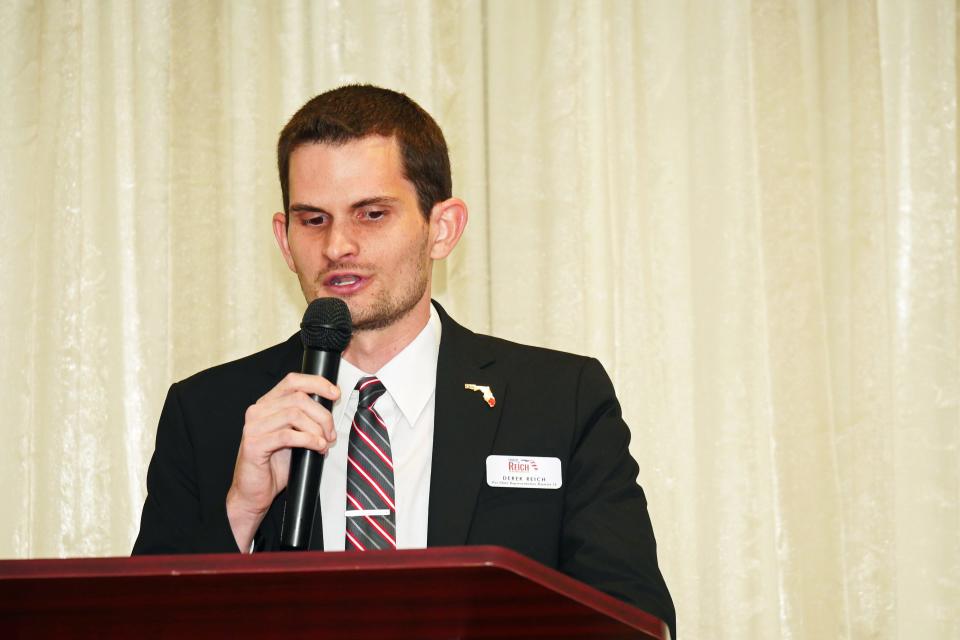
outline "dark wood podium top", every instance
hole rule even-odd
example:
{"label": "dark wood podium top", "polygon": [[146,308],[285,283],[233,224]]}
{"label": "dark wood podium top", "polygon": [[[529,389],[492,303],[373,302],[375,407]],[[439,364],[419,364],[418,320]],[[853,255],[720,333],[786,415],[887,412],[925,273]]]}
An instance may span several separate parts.
{"label": "dark wood podium top", "polygon": [[667,636],[659,619],[516,553],[502,548],[477,546],[354,553],[295,552],[246,555],[192,555],[0,561],[0,637],[218,637],[403,638],[618,638],[659,639]]}

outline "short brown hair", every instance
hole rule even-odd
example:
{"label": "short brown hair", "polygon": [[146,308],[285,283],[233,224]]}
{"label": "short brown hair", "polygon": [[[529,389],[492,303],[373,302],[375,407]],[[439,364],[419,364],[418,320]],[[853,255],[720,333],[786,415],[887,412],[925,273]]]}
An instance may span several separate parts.
{"label": "short brown hair", "polygon": [[404,175],[414,185],[422,214],[428,219],[434,204],[452,197],[452,183],[448,151],[442,131],[430,115],[411,99],[402,93],[370,85],[348,85],[325,92],[311,99],[296,112],[281,132],[278,143],[278,168],[283,200],[284,212],[289,213],[289,163],[292,152],[302,144],[315,143],[339,145],[372,135],[396,137],[401,155]]}

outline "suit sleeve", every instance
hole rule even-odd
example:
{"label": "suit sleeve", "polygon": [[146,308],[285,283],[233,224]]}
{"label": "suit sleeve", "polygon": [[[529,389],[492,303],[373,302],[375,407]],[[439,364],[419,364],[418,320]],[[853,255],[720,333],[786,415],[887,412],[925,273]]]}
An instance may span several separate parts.
{"label": "suit sleeve", "polygon": [[133,555],[148,554],[213,553],[239,552],[226,513],[225,499],[213,503],[213,508],[203,508],[198,483],[197,461],[189,424],[182,407],[178,384],[173,384],[169,390],[158,425],[155,451],[148,468],[147,481],[147,496],[143,509],[139,534],[133,549]]}
{"label": "suit sleeve", "polygon": [[658,617],[670,627],[671,633],[676,638],[674,605],[658,566],[655,540],[643,490],[637,483],[638,465],[629,453],[630,431],[621,416],[621,410],[609,378],[598,361],[590,358],[581,370],[577,393],[577,426],[565,480],[567,491],[561,545],[561,570],[603,591],[630,603]]}

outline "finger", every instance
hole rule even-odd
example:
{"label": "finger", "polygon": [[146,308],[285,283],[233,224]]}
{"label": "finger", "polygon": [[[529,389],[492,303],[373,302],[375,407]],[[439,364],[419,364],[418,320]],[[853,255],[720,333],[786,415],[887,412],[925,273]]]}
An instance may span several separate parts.
{"label": "finger", "polygon": [[294,372],[290,372],[258,401],[268,401],[299,391],[309,394],[315,394],[321,397],[334,401],[339,398],[340,392],[337,386],[322,376]]}
{"label": "finger", "polygon": [[311,397],[302,392],[298,392],[290,397],[295,406],[300,409],[315,422],[320,426],[326,439],[331,442],[336,439],[336,433],[333,418],[330,412]]}
{"label": "finger", "polygon": [[322,454],[328,450],[330,444],[320,436],[289,427],[267,433],[243,443],[241,447],[241,454],[238,458],[237,469],[244,468],[255,468],[259,469],[268,464],[273,460],[289,453],[292,448],[300,448],[309,449]]}
{"label": "finger", "polygon": [[272,413],[263,417],[257,421],[244,426],[244,437],[253,438],[261,438],[270,433],[291,427],[297,430],[309,433],[318,438],[326,439],[324,429],[307,413],[301,407],[290,404],[275,409]]}
{"label": "finger", "polygon": [[290,425],[303,425],[306,430],[314,427],[299,421],[303,416],[316,425],[325,439],[331,442],[337,438],[332,415],[327,409],[302,392],[297,392],[271,402],[254,405],[247,409],[244,434],[255,436]]}
{"label": "finger", "polygon": [[297,448],[306,449],[310,449],[319,453],[326,453],[327,449],[330,445],[322,436],[318,438],[316,435],[308,431],[301,431],[297,429],[291,428],[273,432],[265,437],[272,442],[269,442],[274,451],[278,451],[282,449],[293,449]]}
{"label": "finger", "polygon": [[291,428],[287,428],[269,433],[262,437],[261,445],[266,449],[274,453],[285,449],[302,448],[313,450],[319,453],[325,453],[330,444],[325,439],[316,437],[315,435],[305,431],[298,430]]}
{"label": "finger", "polygon": [[284,396],[268,399],[262,398],[255,404],[248,407],[245,413],[244,433],[254,435],[283,426],[283,422],[277,420],[278,414],[281,416],[292,408],[297,408],[318,423],[328,439],[335,439],[335,431],[333,427],[333,420],[328,410],[303,392],[295,391]]}

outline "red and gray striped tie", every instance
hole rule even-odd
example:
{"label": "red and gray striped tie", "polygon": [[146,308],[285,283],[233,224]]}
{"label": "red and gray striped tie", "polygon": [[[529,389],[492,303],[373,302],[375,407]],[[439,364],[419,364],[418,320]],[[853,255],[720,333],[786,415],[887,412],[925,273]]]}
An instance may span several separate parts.
{"label": "red and gray striped tie", "polygon": [[359,402],[349,437],[347,472],[345,550],[396,549],[394,472],[390,442],[386,426],[374,408],[374,404],[386,391],[382,383],[375,377],[365,377],[358,382]]}

